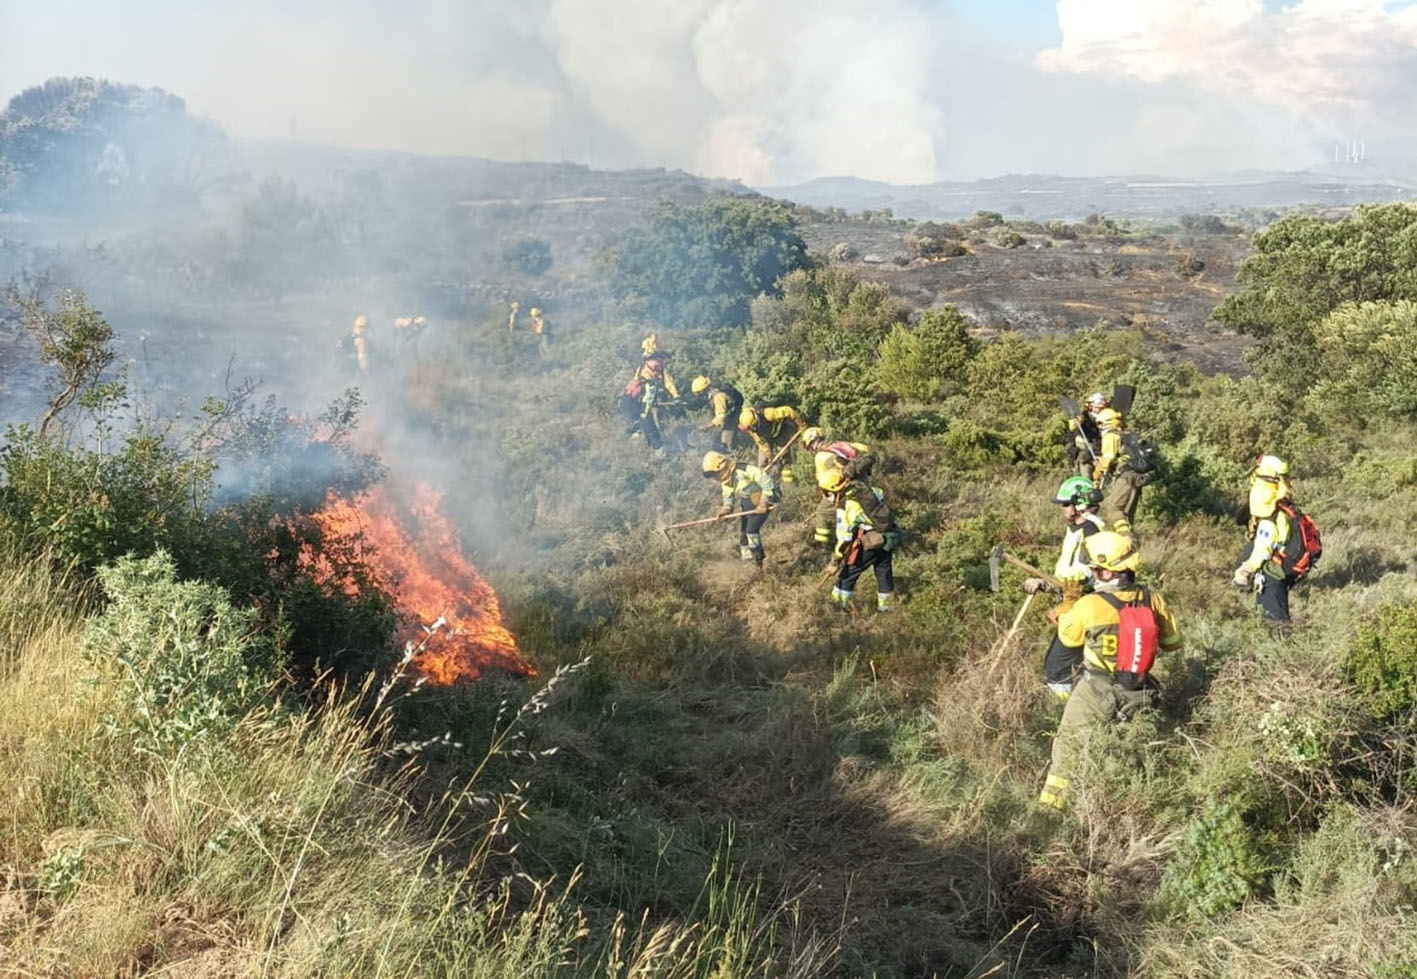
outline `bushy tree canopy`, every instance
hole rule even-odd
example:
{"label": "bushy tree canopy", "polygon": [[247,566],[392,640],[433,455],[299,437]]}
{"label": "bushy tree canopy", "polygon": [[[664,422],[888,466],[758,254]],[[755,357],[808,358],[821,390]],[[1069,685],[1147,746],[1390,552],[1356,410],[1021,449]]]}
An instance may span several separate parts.
{"label": "bushy tree canopy", "polygon": [[747,198],[715,197],[691,208],[667,202],[650,210],[644,225],[631,231],[608,257],[611,291],[619,299],[638,306],[654,321],[667,325],[747,325],[751,300],[760,294],[780,295],[777,280],[787,272],[808,266],[805,242],[798,233],[791,212],[782,203]]}
{"label": "bushy tree canopy", "polygon": [[228,178],[235,169],[225,135],[213,123],[190,116],[182,99],[158,89],[116,84],[90,78],[55,78],[15,95],[0,114],[0,209],[63,214],[186,208],[196,204],[203,190]]}

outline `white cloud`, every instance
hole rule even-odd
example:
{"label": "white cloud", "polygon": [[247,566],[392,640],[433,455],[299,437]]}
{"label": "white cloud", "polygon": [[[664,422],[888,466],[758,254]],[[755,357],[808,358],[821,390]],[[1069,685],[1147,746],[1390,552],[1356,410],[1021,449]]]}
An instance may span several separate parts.
{"label": "white cloud", "polygon": [[1095,74],[1150,83],[1180,81],[1207,92],[1282,109],[1297,118],[1331,128],[1380,123],[1396,106],[1410,104],[1413,79],[1417,72],[1417,8],[1388,9],[1380,0],[1299,0],[1278,10],[1267,10],[1262,0],[1060,0],[1057,8],[1062,38],[1059,47],[1040,53],[1037,63],[1046,70]]}

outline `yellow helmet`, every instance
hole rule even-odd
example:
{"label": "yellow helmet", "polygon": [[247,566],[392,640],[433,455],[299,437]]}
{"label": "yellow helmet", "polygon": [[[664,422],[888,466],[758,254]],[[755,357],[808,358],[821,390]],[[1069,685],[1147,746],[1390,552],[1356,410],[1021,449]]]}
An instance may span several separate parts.
{"label": "yellow helmet", "polygon": [[743,431],[747,431],[755,427],[758,420],[758,416],[756,410],[749,406],[744,406],[741,410],[738,420],[738,428]]}
{"label": "yellow helmet", "polygon": [[820,427],[814,426],[810,426],[804,430],[801,436],[801,443],[809,450],[813,450],[818,443],[825,441],[825,433]]}
{"label": "yellow helmet", "polygon": [[849,481],[845,473],[844,468],[838,460],[824,466],[818,467],[816,472],[818,485],[824,492],[835,493],[842,489]]}
{"label": "yellow helmet", "polygon": [[368,321],[367,316],[361,314],[356,316],[353,324],[355,328],[362,329],[368,327]]}
{"label": "yellow helmet", "polygon": [[1259,458],[1254,470],[1253,475],[1258,478],[1276,480],[1287,477],[1290,471],[1288,463],[1276,456],[1270,455],[1264,455]]}
{"label": "yellow helmet", "polygon": [[1130,536],[1112,531],[1100,531],[1084,539],[1084,545],[1090,566],[1114,572],[1135,571],[1139,568],[1139,554]]}
{"label": "yellow helmet", "polygon": [[529,311],[530,316],[537,317],[543,313],[539,307],[532,307]]}
{"label": "yellow helmet", "polygon": [[641,346],[643,354],[647,356],[654,353],[658,350],[658,339],[656,333],[650,333],[642,342]]}
{"label": "yellow helmet", "polygon": [[710,385],[712,380],[708,377],[703,375],[699,375],[692,379],[690,390],[694,394],[702,394]]}
{"label": "yellow helmet", "polygon": [[1114,409],[1107,407],[1096,413],[1096,419],[1099,429],[1107,431],[1121,428],[1122,420],[1122,416]]}
{"label": "yellow helmet", "polygon": [[702,462],[702,472],[705,477],[718,477],[733,466],[733,459],[728,455],[715,451],[709,451],[704,456]]}

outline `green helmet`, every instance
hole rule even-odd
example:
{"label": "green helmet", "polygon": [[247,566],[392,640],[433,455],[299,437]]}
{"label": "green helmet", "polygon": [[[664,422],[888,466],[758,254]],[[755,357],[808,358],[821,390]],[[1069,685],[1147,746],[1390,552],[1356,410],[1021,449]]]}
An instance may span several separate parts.
{"label": "green helmet", "polygon": [[1066,479],[1061,483],[1052,500],[1055,504],[1069,504],[1080,507],[1092,505],[1097,502],[1095,498],[1096,490],[1092,480],[1082,476],[1073,476]]}

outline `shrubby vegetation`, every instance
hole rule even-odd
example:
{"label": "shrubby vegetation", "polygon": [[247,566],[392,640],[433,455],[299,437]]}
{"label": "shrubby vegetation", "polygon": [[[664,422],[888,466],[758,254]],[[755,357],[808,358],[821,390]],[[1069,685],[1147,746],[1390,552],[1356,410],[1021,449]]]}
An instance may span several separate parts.
{"label": "shrubby vegetation", "polygon": [[738,326],[746,322],[750,302],[760,294],[778,295],[778,279],[807,264],[805,243],[796,231],[789,211],[783,205],[761,198],[711,198],[695,208],[666,204],[651,210],[643,227],[631,231],[606,258],[609,285],[613,295],[658,323],[676,326]]}
{"label": "shrubby vegetation", "polygon": [[[130,426],[120,379],[85,384],[47,432],[12,431],[0,524],[19,549],[0,578],[0,696],[0,788],[28,799],[0,848],[24,910],[0,917],[3,954],[96,974],[180,962],[185,920],[227,972],[459,975],[1168,975],[1173,976],[1404,975],[1417,961],[1407,910],[1417,899],[1412,643],[1417,599],[1404,542],[1417,507],[1405,369],[1411,296],[1313,293],[1288,263],[1250,265],[1236,310],[1261,309],[1297,352],[1287,361],[1263,345],[1253,376],[1213,375],[1158,359],[1141,332],[1099,326],[1062,339],[981,338],[953,307],[913,315],[885,289],[801,256],[769,281],[725,272],[707,293],[684,252],[650,265],[650,232],[683,244],[690,228],[765,222],[772,234],[721,239],[714,254],[762,258],[794,233],[787,213],[732,199],[698,211],[664,209],[633,237],[645,279],[611,289],[613,317],[673,308],[686,328],[664,337],[681,363],[733,379],[750,398],[798,403],[836,435],[871,441],[907,539],[896,568],[905,603],[893,618],[830,619],[812,588],[824,558],[808,547],[811,494],[790,490],[767,529],[769,573],[742,579],[728,537],[654,535],[655,523],[701,515],[716,502],[697,475],[694,444],[659,464],[620,438],[605,384],[633,359],[640,323],[599,324],[537,364],[493,347],[506,321],[470,324],[467,344],[420,368],[409,402],[447,444],[482,446],[507,472],[477,503],[520,531],[513,543],[485,542],[477,559],[495,576],[509,623],[553,685],[542,692],[491,679],[466,690],[412,692],[384,673],[357,699],[286,678],[314,612],[291,613],[303,594],[334,623],[371,625],[339,648],[374,647],[381,607],[350,611],[291,560],[315,486],[357,487],[376,473],[372,463],[245,398],[163,426]],[[1056,398],[1135,383],[1134,424],[1165,447],[1141,520],[1144,563],[1178,613],[1187,648],[1161,661],[1162,708],[1098,738],[1068,814],[1054,820],[1032,808],[1056,716],[1036,676],[1048,625],[1035,603],[1012,643],[1001,642],[1020,600],[1012,570],[1002,596],[988,592],[987,554],[997,542],[1040,564],[1052,559],[1061,527],[1052,503],[1066,435]],[[1302,626],[1291,636],[1268,633],[1225,582],[1242,538],[1244,473],[1258,451],[1286,453],[1327,540],[1324,563],[1295,598]],[[357,402],[331,408],[332,430],[348,432]],[[233,498],[220,497],[216,473],[245,473]],[[665,293],[636,292],[665,274]],[[1082,233],[1117,227],[1098,215]]]}

